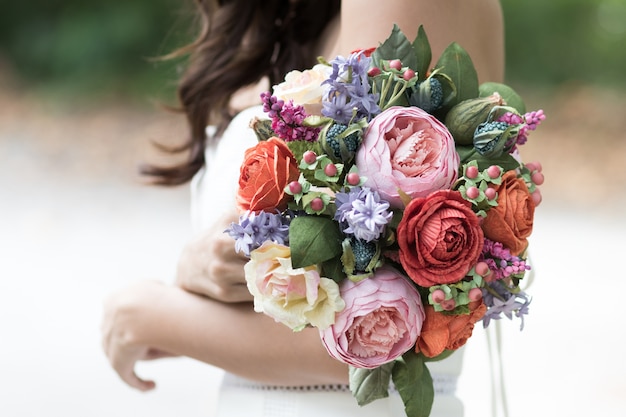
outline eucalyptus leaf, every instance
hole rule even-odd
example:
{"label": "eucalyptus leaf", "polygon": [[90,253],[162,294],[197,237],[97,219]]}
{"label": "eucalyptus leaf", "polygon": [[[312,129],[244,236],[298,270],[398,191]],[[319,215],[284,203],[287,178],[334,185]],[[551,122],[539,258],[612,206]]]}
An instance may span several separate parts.
{"label": "eucalyptus leaf", "polygon": [[341,242],[343,238],[336,222],[327,217],[313,215],[311,216],[298,216],[291,221],[289,231],[289,239],[291,252],[292,268],[298,268],[319,264],[341,255],[342,251]]}
{"label": "eucalyptus leaf", "polygon": [[395,363],[391,362],[372,369],[357,368],[350,365],[349,372],[350,389],[360,407],[378,399],[389,397],[388,390],[391,379],[391,373]]}
{"label": "eucalyptus leaf", "polygon": [[468,53],[457,43],[453,42],[444,50],[435,67],[452,80],[456,88],[456,94],[455,98],[446,104],[444,110],[447,110],[456,104],[464,100],[478,97],[479,93],[478,86],[478,76],[473,63]]}
{"label": "eucalyptus leaf", "polygon": [[434,390],[433,381],[429,371],[425,363],[423,355],[412,352],[408,352],[403,355],[402,360],[397,360],[392,371],[392,379],[403,401],[406,415],[412,417],[428,417],[430,413],[434,399]]}
{"label": "eucalyptus leaf", "polygon": [[418,58],[412,44],[396,24],[395,23],[390,35],[382,44],[378,46],[371,56],[373,65],[382,68],[382,62],[388,60],[399,59],[402,63],[402,65],[410,68],[416,70],[418,63]]}
{"label": "eucalyptus leaf", "polygon": [[417,62],[415,70],[418,74],[420,82],[426,79],[432,58],[432,53],[429,41],[425,31],[422,25],[420,25],[417,36],[413,42],[413,46],[416,56]]}

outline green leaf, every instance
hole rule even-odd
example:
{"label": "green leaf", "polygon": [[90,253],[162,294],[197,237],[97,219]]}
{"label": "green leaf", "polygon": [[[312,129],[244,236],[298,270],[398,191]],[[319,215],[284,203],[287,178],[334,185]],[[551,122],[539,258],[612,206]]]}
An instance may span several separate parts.
{"label": "green leaf", "polygon": [[373,65],[382,68],[382,61],[388,60],[399,59],[402,63],[403,66],[407,66],[412,69],[417,70],[418,59],[412,44],[406,37],[397,25],[395,24],[389,37],[380,45],[376,49],[372,54],[372,59]]}
{"label": "green leaf", "polygon": [[331,259],[326,261],[321,264],[322,276],[329,278],[339,283],[346,279],[346,275],[343,269],[343,265],[339,257],[335,257]]}
{"label": "green leaf", "polygon": [[467,146],[457,145],[456,150],[460,157],[461,165],[465,164],[471,161],[475,161],[480,171],[488,168],[492,165],[498,165],[506,171],[518,168],[520,164],[514,157],[509,154],[504,154],[498,157],[487,157],[482,155],[472,146]]}
{"label": "green leaf", "polygon": [[417,64],[415,69],[419,76],[419,80],[421,81],[425,80],[429,69],[432,58],[432,54],[430,44],[428,38],[424,29],[422,25],[420,25],[417,36],[413,42],[413,48],[416,54]]}
{"label": "green leaf", "polygon": [[434,391],[433,380],[422,356],[413,352],[409,352],[403,355],[402,360],[397,360],[393,368],[392,373],[393,381],[404,403],[406,415],[412,417],[428,417],[430,413],[434,399]]}
{"label": "green leaf", "polygon": [[311,216],[298,216],[291,221],[289,229],[289,244],[291,251],[292,268],[298,268],[322,263],[335,257],[340,255],[342,251],[341,242],[343,238],[336,222],[329,218],[313,215]]}
{"label": "green leaf", "polygon": [[479,92],[478,87],[478,77],[475,68],[471,59],[467,52],[458,43],[454,42],[444,50],[435,67],[448,76],[453,82],[456,88],[456,95],[455,99],[446,104],[446,110],[458,103],[464,100],[478,97]]}
{"label": "green leaf", "polygon": [[350,389],[358,404],[362,406],[378,399],[389,397],[388,390],[391,378],[391,373],[395,363],[391,362],[372,369],[357,368],[350,366],[349,371]]}

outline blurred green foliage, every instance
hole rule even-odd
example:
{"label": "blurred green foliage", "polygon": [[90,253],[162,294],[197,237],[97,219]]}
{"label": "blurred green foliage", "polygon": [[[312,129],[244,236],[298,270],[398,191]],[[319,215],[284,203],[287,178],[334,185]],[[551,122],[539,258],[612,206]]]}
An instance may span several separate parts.
{"label": "blurred green foliage", "polygon": [[[96,0],[88,2],[80,0],[30,0],[26,2],[5,2],[0,18],[0,64],[4,61],[16,77],[17,82],[30,88],[55,90],[73,94],[153,95],[164,96],[172,94],[177,62],[155,62],[149,59],[166,53],[187,41],[193,7],[192,0]],[[513,85],[552,86],[572,81],[623,88],[626,84],[623,75],[626,68],[626,0],[502,0],[505,13],[507,52],[507,81]]]}

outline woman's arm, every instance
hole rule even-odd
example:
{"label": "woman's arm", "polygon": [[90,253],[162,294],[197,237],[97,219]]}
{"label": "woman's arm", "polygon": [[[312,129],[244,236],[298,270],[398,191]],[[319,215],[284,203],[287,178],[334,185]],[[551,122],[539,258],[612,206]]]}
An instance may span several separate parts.
{"label": "woman's arm", "polygon": [[104,349],[112,366],[126,383],[141,390],[148,390],[154,387],[154,382],[143,380],[134,373],[136,361],[166,356],[187,356],[218,367],[235,374],[264,383],[280,385],[299,385],[347,383],[348,374],[346,366],[328,356],[320,340],[318,330],[310,328],[296,333],[261,313],[255,313],[249,303],[222,303],[153,281],[147,281],[127,288],[109,297],[105,302],[102,328]]}
{"label": "woman's arm", "polygon": [[499,0],[447,0],[443,1],[423,0],[343,0],[342,4],[339,36],[336,41],[333,56],[340,53],[345,55],[352,50],[378,46],[380,42],[389,36],[393,23],[397,24],[410,41],[415,38],[420,25],[423,25],[430,42],[433,54],[433,65],[446,47],[455,41],[468,51],[476,67],[480,81],[502,81],[504,76],[504,42],[502,10]]}

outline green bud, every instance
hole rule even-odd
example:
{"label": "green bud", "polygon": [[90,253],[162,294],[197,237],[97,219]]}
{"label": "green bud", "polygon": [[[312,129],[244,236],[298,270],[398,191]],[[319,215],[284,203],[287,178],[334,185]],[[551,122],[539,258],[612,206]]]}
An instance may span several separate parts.
{"label": "green bud", "polygon": [[462,145],[471,145],[474,140],[474,134],[479,125],[487,120],[490,113],[493,108],[502,104],[502,98],[497,92],[487,97],[468,99],[461,102],[450,109],[445,118],[445,124],[453,136],[456,143]]}

